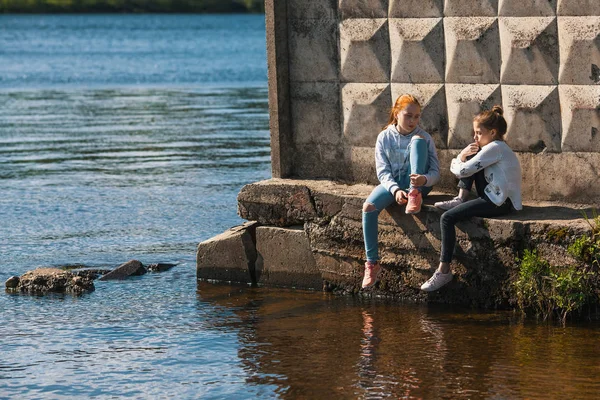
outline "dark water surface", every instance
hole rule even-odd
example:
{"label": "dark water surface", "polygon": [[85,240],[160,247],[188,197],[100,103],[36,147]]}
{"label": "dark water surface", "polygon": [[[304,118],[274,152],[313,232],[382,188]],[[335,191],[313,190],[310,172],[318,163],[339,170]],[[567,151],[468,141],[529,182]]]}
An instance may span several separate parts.
{"label": "dark water surface", "polygon": [[561,327],[515,322],[511,315],[399,304],[286,290],[224,286],[195,282],[195,245],[243,221],[236,216],[236,196],[242,185],[270,177],[264,16],[111,15],[59,16],[0,16],[0,282],[36,267],[80,264],[108,269],[135,257],[144,263],[171,262],[179,265],[167,272],[142,276],[119,282],[96,282],[96,292],[78,298],[58,295],[40,297],[0,294],[0,399],[163,398],[244,399],[265,398],[550,399],[595,399],[600,397],[600,325],[587,323]]}

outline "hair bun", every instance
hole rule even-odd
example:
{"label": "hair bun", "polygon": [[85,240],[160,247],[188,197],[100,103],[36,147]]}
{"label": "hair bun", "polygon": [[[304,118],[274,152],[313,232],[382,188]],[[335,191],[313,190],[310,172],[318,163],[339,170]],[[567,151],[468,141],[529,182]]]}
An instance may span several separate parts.
{"label": "hair bun", "polygon": [[503,110],[502,106],[498,105],[494,105],[491,110],[493,112],[501,116],[503,116]]}

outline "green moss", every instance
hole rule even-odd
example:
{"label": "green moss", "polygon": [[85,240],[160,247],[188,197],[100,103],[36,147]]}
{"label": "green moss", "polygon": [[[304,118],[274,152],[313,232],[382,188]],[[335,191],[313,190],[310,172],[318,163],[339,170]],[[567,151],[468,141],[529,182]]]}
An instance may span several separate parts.
{"label": "green moss", "polygon": [[568,236],[570,232],[569,231],[566,227],[562,227],[560,228],[552,228],[548,230],[546,234],[546,238],[547,240],[552,242],[557,243],[564,241]]}
{"label": "green moss", "polygon": [[513,283],[516,294],[517,304],[523,313],[532,312],[546,320],[558,315],[563,324],[570,315],[580,312],[584,306],[590,303],[594,294],[594,288],[593,273],[588,267],[579,265],[553,266],[537,254],[536,250],[526,250],[520,262],[518,279]]}
{"label": "green moss", "polygon": [[595,209],[591,220],[585,213],[584,216],[591,228],[589,235],[585,235],[577,238],[567,249],[570,254],[588,264],[591,264],[597,267],[600,267],[600,217]]}

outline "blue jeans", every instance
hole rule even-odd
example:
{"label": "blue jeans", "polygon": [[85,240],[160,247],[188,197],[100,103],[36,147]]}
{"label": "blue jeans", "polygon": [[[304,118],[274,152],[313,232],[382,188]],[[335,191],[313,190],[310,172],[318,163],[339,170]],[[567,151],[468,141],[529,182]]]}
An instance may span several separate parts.
{"label": "blue jeans", "polygon": [[[395,197],[380,184],[370,194],[365,203],[374,205],[375,210],[367,212],[363,211],[362,218],[363,232],[367,261],[375,262],[379,260],[378,251],[378,217],[381,211],[395,202]],[[399,177],[398,185],[403,190],[410,190],[410,174],[414,173],[419,174],[426,174],[425,168],[428,157],[428,149],[426,140],[421,138],[412,139],[409,157],[410,170],[403,175]],[[430,192],[432,188],[424,186],[417,188],[424,197]]]}
{"label": "blue jeans", "polygon": [[479,198],[465,202],[443,213],[440,220],[441,232],[441,250],[440,261],[450,263],[452,259],[456,242],[456,235],[455,226],[457,222],[473,217],[495,217],[507,214],[513,210],[511,201],[508,198],[503,205],[498,206],[491,201],[484,192],[484,189],[487,184],[483,169],[470,177],[464,178],[459,181],[459,188],[470,190],[474,182]]}

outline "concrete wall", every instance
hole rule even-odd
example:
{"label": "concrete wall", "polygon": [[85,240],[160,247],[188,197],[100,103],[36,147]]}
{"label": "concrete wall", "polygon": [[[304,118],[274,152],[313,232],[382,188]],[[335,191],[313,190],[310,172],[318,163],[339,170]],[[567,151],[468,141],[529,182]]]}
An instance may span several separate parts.
{"label": "concrete wall", "polygon": [[450,159],[472,139],[472,116],[484,107],[502,103],[509,126],[507,141],[519,154],[524,172],[524,198],[530,200],[562,200],[585,203],[597,203],[600,191],[600,0],[266,0],[273,177],[326,178],[356,183],[376,183],[373,154],[376,136],[387,121],[387,115],[396,97],[404,93],[415,94],[423,105],[422,127],[435,137],[444,173],[440,189],[453,190],[456,181],[448,170]]}

